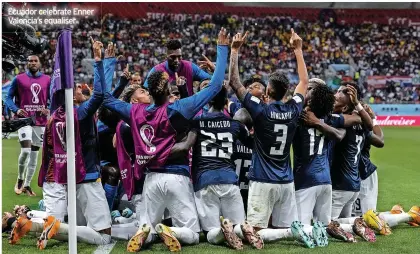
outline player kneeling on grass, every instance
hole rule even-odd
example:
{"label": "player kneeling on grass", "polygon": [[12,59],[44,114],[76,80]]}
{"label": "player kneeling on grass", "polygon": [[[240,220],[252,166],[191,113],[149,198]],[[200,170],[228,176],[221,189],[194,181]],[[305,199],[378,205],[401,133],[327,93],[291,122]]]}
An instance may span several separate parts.
{"label": "player kneeling on grass", "polygon": [[243,249],[242,242],[234,232],[234,226],[236,225],[241,227],[247,240],[257,249],[263,248],[263,243],[260,237],[256,234],[251,226],[245,222],[245,218],[244,205],[238,184],[238,177],[235,171],[235,164],[231,157],[233,152],[233,146],[239,140],[245,144],[252,145],[252,140],[246,127],[241,123],[224,114],[224,108],[227,102],[227,90],[223,87],[216,97],[209,103],[210,107],[209,111],[195,118],[192,125],[192,129],[189,134],[185,150],[189,150],[193,146],[193,177],[195,196],[195,201],[201,226],[209,242],[213,244],[220,244],[226,241],[231,248],[238,249]]}
{"label": "player kneeling on grass", "polygon": [[[95,61],[94,91],[92,96],[88,99],[83,93],[80,85],[76,86],[74,92],[74,103],[76,163],[76,185],[77,235],[79,240],[93,244],[108,244],[111,239],[110,231],[111,225],[111,219],[104,191],[100,182],[97,181],[100,177],[97,141],[97,134],[95,130],[95,114],[103,99],[103,89],[105,85],[104,70],[101,55],[102,43],[92,41]],[[37,244],[39,249],[45,249],[48,240],[52,238],[66,240],[68,232],[68,226],[63,223],[67,208],[67,197],[66,183],[67,176],[66,141],[65,110],[63,104],[55,110],[47,124],[45,134],[42,165],[37,183],[43,187],[45,205],[48,216],[42,226],[35,222],[27,223],[29,218],[24,214],[19,217],[12,233],[10,243],[14,244],[26,233],[33,230],[38,232],[39,227],[44,228]]]}
{"label": "player kneeling on grass", "polygon": [[[145,224],[139,231],[128,243],[128,249],[132,251],[138,251],[144,243],[150,242],[152,238],[148,231],[156,231],[163,240],[165,245],[172,251],[179,251],[181,247],[180,242],[187,244],[197,244],[199,240],[199,225],[189,173],[188,157],[186,156],[183,164],[172,164],[168,158],[173,147],[178,133],[183,133],[187,131],[189,121],[197,114],[199,110],[211,100],[221,89],[226,68],[229,38],[226,34],[226,30],[222,28],[219,34],[217,52],[217,60],[216,69],[208,87],[190,97],[169,103],[169,77],[166,73],[158,71],[152,73],[148,78],[149,92],[153,99],[153,104],[149,105],[141,104],[131,104],[116,100],[108,92],[105,96],[104,107],[118,113],[125,122],[130,124],[134,142],[136,163],[134,173],[136,179],[143,177],[143,172],[146,168],[150,171],[146,174],[143,193],[145,200],[148,224],[152,229]],[[166,208],[170,213],[174,227],[168,227],[160,223]]]}

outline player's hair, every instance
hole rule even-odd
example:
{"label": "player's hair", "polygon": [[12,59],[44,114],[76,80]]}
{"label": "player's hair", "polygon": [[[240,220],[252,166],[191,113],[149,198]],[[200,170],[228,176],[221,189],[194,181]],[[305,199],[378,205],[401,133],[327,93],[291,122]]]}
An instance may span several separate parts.
{"label": "player's hair", "polygon": [[242,108],[240,108],[235,114],[233,118],[235,120],[239,121],[245,125],[248,129],[249,130],[251,130],[253,127],[253,121],[249,113],[246,109]]}
{"label": "player's hair", "polygon": [[249,78],[243,81],[243,84],[246,88],[252,84],[256,82],[261,83],[265,88],[266,86],[266,85],[262,79],[261,76],[257,75],[254,75]]}
{"label": "player's hair", "polygon": [[288,90],[289,86],[289,81],[285,74],[278,72],[280,71],[275,71],[269,75],[269,83],[271,86],[271,91],[269,95],[272,98],[277,101],[283,100],[282,99]]}
{"label": "player's hair", "polygon": [[223,85],[222,88],[218,94],[209,102],[209,105],[213,107],[217,110],[223,110],[226,104],[227,100],[227,91],[225,87]]}
{"label": "player's hair", "polygon": [[155,103],[155,104],[160,105],[166,102],[168,94],[168,81],[167,74],[161,71],[155,71],[148,77],[147,82],[149,86],[149,92],[153,99]]}
{"label": "player's hair", "polygon": [[[116,128],[118,123],[121,119],[118,115],[118,114],[102,106],[98,109],[98,118],[106,125],[111,128]],[[129,103],[133,95],[138,89],[142,88],[144,89],[142,86],[138,85],[131,85],[133,86],[126,87],[119,97],[119,99],[125,102]]]}
{"label": "player's hair", "polygon": [[312,91],[311,98],[312,98],[309,103],[309,106],[316,117],[321,118],[322,118],[330,114],[333,110],[335,99],[334,93],[332,89],[326,85],[319,84],[313,88]]}
{"label": "player's hair", "polygon": [[169,40],[166,44],[167,49],[170,50],[176,50],[181,48],[182,46],[181,42],[178,40],[171,39],[173,40]]}
{"label": "player's hair", "polygon": [[308,83],[313,83],[313,84],[326,86],[325,80],[324,82],[322,79],[316,78],[312,78],[310,79],[309,79]]}

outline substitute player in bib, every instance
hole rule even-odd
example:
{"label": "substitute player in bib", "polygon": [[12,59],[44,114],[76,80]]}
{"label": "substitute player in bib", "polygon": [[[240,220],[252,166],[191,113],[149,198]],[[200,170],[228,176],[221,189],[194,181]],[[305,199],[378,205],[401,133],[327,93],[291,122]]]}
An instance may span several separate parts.
{"label": "substitute player in bib", "polygon": [[[106,94],[104,106],[119,114],[125,122],[130,123],[135,146],[136,163],[134,173],[137,180],[143,177],[143,171],[147,168],[148,172],[146,176],[143,193],[145,201],[149,224],[153,227],[171,251],[179,251],[181,247],[180,242],[187,244],[197,244],[199,240],[199,224],[193,194],[192,185],[189,178],[189,169],[188,160],[182,165],[168,164],[169,160],[170,150],[174,146],[177,133],[184,133],[190,120],[197,114],[199,110],[211,100],[220,90],[223,84],[224,72],[226,68],[229,39],[223,27],[218,36],[217,61],[216,69],[208,86],[197,94],[184,99],[178,100],[169,105],[169,77],[165,72],[159,71],[154,72],[148,77],[149,91],[153,99],[153,105],[138,104],[134,105],[116,100],[110,94]],[[139,251],[148,234],[140,233],[151,229],[144,225],[128,245],[137,245]],[[169,210],[174,226],[170,228],[159,223],[162,219],[165,209]],[[146,242],[151,241],[150,236]]]}
{"label": "substitute player in bib", "polygon": [[14,190],[17,195],[24,193],[30,196],[37,195],[32,190],[30,186],[32,179],[36,169],[39,149],[43,143],[43,137],[49,111],[48,106],[50,86],[51,80],[49,76],[40,72],[40,62],[39,57],[35,55],[28,56],[27,71],[16,76],[12,81],[6,99],[6,106],[16,114],[18,118],[31,117],[35,117],[36,121],[35,126],[27,126],[23,127],[18,130],[18,136],[21,147],[21,151],[18,160],[18,178]]}
{"label": "substitute player in bib", "polygon": [[169,78],[169,82],[176,80],[176,75],[180,76],[185,77],[187,94],[190,96],[193,94],[193,82],[211,78],[211,76],[203,70],[199,68],[196,64],[186,60],[182,60],[182,52],[181,48],[182,46],[180,40],[169,40],[166,45],[167,47],[167,60],[155,66],[150,70],[144,83],[144,87],[149,88],[148,78],[153,72],[158,71],[165,72]]}
{"label": "substitute player in bib", "polygon": [[372,121],[370,117],[359,102],[360,93],[356,84],[349,82],[345,82],[340,87],[335,95],[336,101],[334,105],[334,113],[352,114],[355,109],[361,117],[362,123],[348,128],[346,128],[346,134],[342,141],[337,143],[334,148],[331,170],[332,188],[333,186],[332,199],[332,210],[331,219],[351,217],[352,207],[354,202],[358,197],[360,189],[360,183],[359,164],[361,153],[365,140],[365,133],[362,124],[369,130],[372,130]]}

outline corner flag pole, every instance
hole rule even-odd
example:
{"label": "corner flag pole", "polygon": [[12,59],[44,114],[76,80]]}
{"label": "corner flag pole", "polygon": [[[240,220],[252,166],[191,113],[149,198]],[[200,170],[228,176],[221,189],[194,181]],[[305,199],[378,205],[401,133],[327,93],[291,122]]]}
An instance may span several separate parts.
{"label": "corner flag pole", "polygon": [[66,89],[64,94],[66,117],[66,137],[67,159],[67,174],[68,216],[68,223],[69,229],[68,233],[69,253],[72,254],[77,254],[77,234],[76,230],[77,226],[76,219],[76,182],[75,153],[75,140],[74,119],[73,90],[74,84],[72,50],[72,31],[64,28],[59,35],[56,48],[54,72],[51,89],[51,106],[52,111],[62,104],[62,99],[55,93],[59,90]]}

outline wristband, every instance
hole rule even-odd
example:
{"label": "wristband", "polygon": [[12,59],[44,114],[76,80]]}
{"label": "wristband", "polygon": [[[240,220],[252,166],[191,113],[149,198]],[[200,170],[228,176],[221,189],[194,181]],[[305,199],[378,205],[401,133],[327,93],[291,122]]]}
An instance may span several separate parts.
{"label": "wristband", "polygon": [[375,117],[372,121],[373,122],[373,126],[377,126],[378,125],[377,120]]}
{"label": "wristband", "polygon": [[364,109],[363,106],[359,103],[358,103],[355,108],[357,112],[359,112],[363,110]]}

